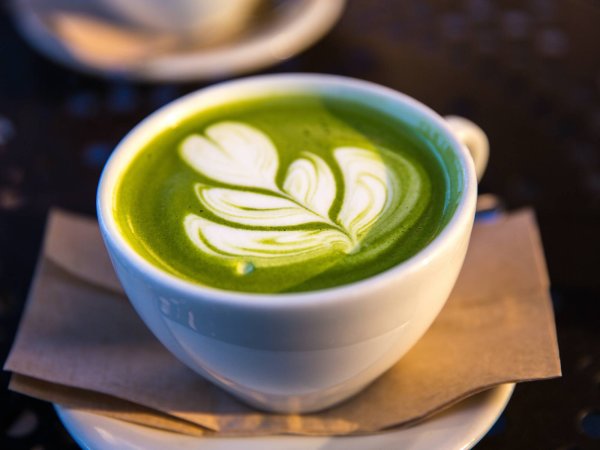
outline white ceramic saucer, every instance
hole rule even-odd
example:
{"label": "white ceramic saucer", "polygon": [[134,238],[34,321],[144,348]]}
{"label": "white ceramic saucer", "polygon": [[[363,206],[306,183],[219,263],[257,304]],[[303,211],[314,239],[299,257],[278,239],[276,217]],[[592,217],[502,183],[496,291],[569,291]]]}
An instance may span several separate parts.
{"label": "white ceramic saucer", "polygon": [[150,81],[185,81],[223,78],[259,69],[279,62],[305,49],[319,39],[332,27],[339,17],[345,4],[345,0],[274,0],[271,12],[253,26],[248,26],[247,31],[217,45],[209,45],[172,35],[144,32],[124,23],[101,0],[13,0],[13,13],[17,26],[31,45],[49,57],[72,68],[95,74]]}
{"label": "white ceramic saucer", "polygon": [[56,411],[67,429],[82,448],[96,450],[135,449],[158,450],[178,449],[185,450],[235,450],[239,449],[252,450],[361,450],[404,449],[419,450],[468,449],[475,445],[486,433],[504,409],[513,392],[514,384],[505,384],[469,398],[431,419],[411,427],[372,435],[345,437],[320,437],[274,436],[250,438],[202,438],[180,435],[136,425],[99,415],[55,405]]}

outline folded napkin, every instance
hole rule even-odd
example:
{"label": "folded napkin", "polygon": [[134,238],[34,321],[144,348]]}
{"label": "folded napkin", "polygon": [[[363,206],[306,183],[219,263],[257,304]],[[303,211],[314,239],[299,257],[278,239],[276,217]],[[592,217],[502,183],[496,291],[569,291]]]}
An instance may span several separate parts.
{"label": "folded napkin", "polygon": [[269,414],[249,407],[200,377],[178,361],[155,339],[125,298],[102,243],[96,221],[61,211],[52,212],[48,222],[44,245],[20,327],[4,369],[13,372],[10,388],[32,396],[154,427],[198,435],[257,435],[287,433],[306,435],[333,435],[373,432],[422,420],[473,394],[503,383],[560,377],[560,365],[553,314],[548,292],[549,284],[538,231],[531,210],[523,210],[487,223],[476,223],[463,270],[447,304],[425,336],[397,364],[358,395],[339,405],[322,412],[303,415]]}

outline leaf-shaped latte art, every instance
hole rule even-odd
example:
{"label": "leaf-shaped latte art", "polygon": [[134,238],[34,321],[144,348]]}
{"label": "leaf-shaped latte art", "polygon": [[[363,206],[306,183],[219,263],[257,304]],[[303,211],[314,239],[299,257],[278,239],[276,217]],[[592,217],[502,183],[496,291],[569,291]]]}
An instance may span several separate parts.
{"label": "leaf-shaped latte art", "polygon": [[254,128],[244,124],[235,122],[221,122],[207,128],[206,133],[207,138],[196,134],[187,137],[181,145],[180,152],[183,159],[194,169],[208,178],[230,185],[271,189],[277,189],[275,178],[278,168],[278,154],[270,140],[265,134]]}
{"label": "leaf-shaped latte art", "polygon": [[332,171],[324,160],[313,154],[306,152],[303,157],[296,160],[289,166],[286,178],[283,186],[284,190],[301,203],[306,205],[324,217],[327,217],[336,195],[336,183]]}
{"label": "leaf-shaped latte art", "polygon": [[[207,128],[204,136],[195,134],[185,139],[180,146],[180,155],[187,164],[206,178],[228,186],[213,186],[208,183],[196,183],[194,189],[201,206],[208,214],[188,214],[182,222],[189,240],[203,253],[220,259],[226,263],[244,261],[250,262],[252,267],[285,265],[333,254],[352,253],[366,234],[396,201],[407,212],[414,203],[414,196],[400,195],[399,182],[395,180],[377,151],[354,147],[340,147],[333,150],[333,158],[342,175],[343,191],[337,187],[333,170],[324,159],[311,152],[304,152],[287,167],[285,178],[281,187],[275,182],[280,159],[269,137],[257,129],[239,122],[221,122]],[[330,217],[336,198],[342,196],[342,203],[335,217]]]}
{"label": "leaf-shaped latte art", "polygon": [[343,205],[338,217],[341,224],[355,236],[359,237],[371,227],[384,210],[391,184],[388,180],[389,174],[381,157],[376,152],[354,147],[341,147],[334,150],[334,155],[343,173],[345,189]]}
{"label": "leaf-shaped latte art", "polygon": [[273,266],[289,264],[313,258],[333,250],[347,252],[352,248],[353,244],[345,234],[333,229],[325,230],[304,229],[294,230],[265,230],[243,229],[216,223],[193,214],[185,216],[184,223],[186,232],[194,244],[205,253],[216,256],[236,261],[253,260],[255,265]]}
{"label": "leaf-shaped latte art", "polygon": [[263,227],[267,228],[296,226],[314,222],[324,222],[325,218],[291,200],[280,196],[223,188],[214,188],[197,183],[195,190],[198,198],[203,205],[215,215],[229,222],[237,223],[241,226]]}

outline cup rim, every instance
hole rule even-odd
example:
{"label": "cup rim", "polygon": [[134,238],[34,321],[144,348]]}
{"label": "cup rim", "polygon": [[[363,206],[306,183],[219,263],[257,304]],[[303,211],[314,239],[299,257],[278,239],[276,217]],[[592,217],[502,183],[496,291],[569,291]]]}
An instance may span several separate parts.
{"label": "cup rim", "polygon": [[[100,229],[107,245],[116,250],[135,269],[155,282],[189,298],[195,298],[235,307],[281,309],[302,308],[345,301],[376,290],[393,279],[408,276],[427,264],[442,250],[452,244],[472,218],[470,212],[474,211],[477,191],[477,183],[473,161],[466,147],[460,143],[445,120],[433,110],[412,97],[387,87],[368,81],[337,75],[310,73],[285,73],[260,75],[225,81],[189,93],[167,104],[145,118],[123,137],[104,166],[97,189],[97,213]],[[157,134],[156,129],[162,131],[169,126],[169,115],[197,102],[204,96],[233,89],[256,88],[268,89],[278,83],[294,85],[294,83],[319,87],[341,87],[367,94],[382,95],[417,111],[439,130],[459,161],[462,169],[459,174],[463,187],[458,204],[450,219],[433,240],[409,258],[385,270],[367,278],[340,285],[312,291],[271,293],[256,293],[227,290],[199,284],[179,278],[154,265],[136,252],[122,235],[112,214],[113,194],[119,175],[144,145],[133,145],[132,141],[139,140],[146,142]],[[122,161],[125,156],[129,157],[123,165]],[[155,127],[160,121],[163,126]]]}

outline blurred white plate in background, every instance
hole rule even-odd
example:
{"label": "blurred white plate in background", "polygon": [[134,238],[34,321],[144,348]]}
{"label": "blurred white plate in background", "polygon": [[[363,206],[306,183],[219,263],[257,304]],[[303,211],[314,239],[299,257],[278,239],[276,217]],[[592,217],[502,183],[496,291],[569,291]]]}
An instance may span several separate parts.
{"label": "blurred white plate in background", "polygon": [[223,38],[216,42],[208,42],[185,35],[143,28],[129,22],[104,0],[13,0],[12,9],[17,26],[29,43],[47,56],[72,68],[94,74],[149,81],[186,81],[220,79],[256,70],[282,61],[305,49],[324,35],[336,22],[344,8],[345,0],[266,0],[247,21],[247,26],[227,39]]}

